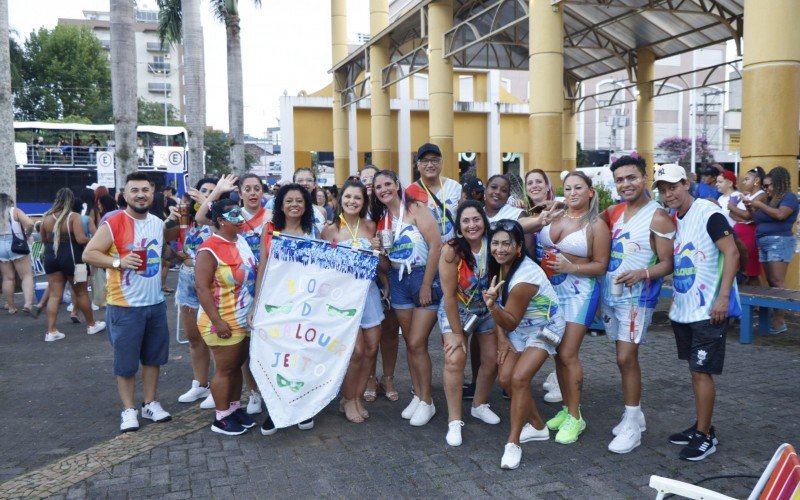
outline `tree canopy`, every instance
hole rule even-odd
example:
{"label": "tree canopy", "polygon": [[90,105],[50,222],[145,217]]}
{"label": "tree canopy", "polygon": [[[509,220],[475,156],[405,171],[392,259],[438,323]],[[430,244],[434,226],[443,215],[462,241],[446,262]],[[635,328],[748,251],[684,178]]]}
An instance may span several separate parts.
{"label": "tree canopy", "polygon": [[11,49],[15,118],[22,120],[45,120],[62,119],[68,116],[86,117],[94,123],[110,123],[112,117],[110,68],[108,58],[99,41],[88,27],[59,25],[52,29],[41,28],[31,33],[22,47],[13,42]]}
{"label": "tree canopy", "polygon": [[[139,125],[165,125],[164,114],[164,102],[159,102],[147,101],[138,97],[137,101],[138,115],[138,121]],[[184,126],[185,124],[178,119],[178,111],[172,104],[168,104],[167,109],[168,125],[173,126]]]}

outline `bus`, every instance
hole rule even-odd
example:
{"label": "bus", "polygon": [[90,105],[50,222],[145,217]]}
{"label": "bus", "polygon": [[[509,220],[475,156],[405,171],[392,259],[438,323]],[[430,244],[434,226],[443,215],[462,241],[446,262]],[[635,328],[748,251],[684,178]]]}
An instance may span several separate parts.
{"label": "bus", "polygon": [[[63,187],[69,187],[78,195],[84,188],[98,186],[97,161],[107,151],[114,152],[114,126],[109,124],[52,123],[45,122],[14,122],[17,196],[16,205],[28,215],[41,217],[50,207],[58,190]],[[185,174],[187,170],[187,133],[185,128],[176,126],[137,126],[137,158],[139,170],[146,171],[158,187],[174,186],[181,196],[185,189]],[[164,161],[165,152],[182,161],[177,168],[168,168]]]}

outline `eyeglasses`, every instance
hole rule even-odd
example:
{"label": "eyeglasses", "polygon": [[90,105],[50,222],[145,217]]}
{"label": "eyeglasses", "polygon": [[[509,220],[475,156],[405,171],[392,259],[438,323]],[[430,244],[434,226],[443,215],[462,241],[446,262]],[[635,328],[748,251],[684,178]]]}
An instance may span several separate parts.
{"label": "eyeglasses", "polygon": [[421,165],[427,165],[436,166],[440,165],[442,161],[441,158],[431,158],[427,159],[422,159],[418,160],[418,164]]}
{"label": "eyeglasses", "polygon": [[510,219],[503,219],[503,220],[492,222],[489,227],[492,232],[500,231],[511,232],[517,230],[520,224]]}

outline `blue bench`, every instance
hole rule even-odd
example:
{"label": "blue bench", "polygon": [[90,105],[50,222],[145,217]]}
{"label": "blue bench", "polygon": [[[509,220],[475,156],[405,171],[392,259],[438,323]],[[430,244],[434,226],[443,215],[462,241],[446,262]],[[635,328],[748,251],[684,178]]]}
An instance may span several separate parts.
{"label": "blue bench", "polygon": [[[752,316],[752,307],[760,307],[759,313],[758,334],[763,336],[769,334],[770,324],[770,309],[782,309],[788,311],[800,311],[800,291],[756,286],[742,285],[738,287],[739,291],[742,313],[740,320],[740,344],[751,344],[753,339]],[[673,293],[673,287],[664,285],[661,291],[661,297],[671,297]]]}

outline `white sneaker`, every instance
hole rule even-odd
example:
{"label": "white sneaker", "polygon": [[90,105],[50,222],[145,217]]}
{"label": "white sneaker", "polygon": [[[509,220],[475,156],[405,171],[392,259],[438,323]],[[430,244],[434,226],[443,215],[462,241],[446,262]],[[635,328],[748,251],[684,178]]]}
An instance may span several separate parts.
{"label": "white sneaker", "polygon": [[455,420],[448,423],[448,431],[446,437],[446,441],[448,445],[455,447],[460,446],[462,442],[461,428],[464,426],[464,422],[460,420]]}
{"label": "white sneaker", "polygon": [[476,418],[488,424],[494,425],[500,423],[500,417],[493,412],[490,408],[490,404],[483,404],[479,406],[471,408],[471,415]]}
{"label": "white sneaker", "polygon": [[127,432],[135,431],[139,429],[138,414],[137,410],[134,408],[124,409],[121,413],[121,418],[120,431],[124,433]]}
{"label": "white sneaker", "polygon": [[423,426],[427,424],[436,413],[435,406],[432,401],[430,405],[421,400],[418,405],[416,410],[410,420],[410,426]]}
{"label": "white sneaker", "polygon": [[100,308],[99,306],[92,302],[91,305],[92,310],[95,311],[99,310]]}
{"label": "white sneaker", "polygon": [[252,415],[261,413],[263,411],[262,406],[262,399],[259,393],[251,390],[246,410],[248,415]]}
{"label": "white sneaker", "polygon": [[210,393],[210,390],[208,386],[201,386],[197,380],[192,380],[192,385],[190,389],[183,394],[179,396],[178,401],[181,403],[191,403],[196,401],[199,399],[207,397]]}
{"label": "white sneaker", "polygon": [[549,431],[546,425],[540,430],[535,429],[531,423],[527,422],[523,427],[520,434],[520,443],[524,443],[532,441],[543,441],[548,440],[550,436]]}
{"label": "white sneaker", "polygon": [[548,392],[552,391],[555,388],[559,387],[557,376],[555,371],[549,374],[544,382],[542,386],[545,391]]}
{"label": "white sneaker", "polygon": [[57,332],[46,332],[46,334],[44,340],[46,342],[51,342],[59,340],[65,338],[65,334],[59,331],[55,331]]}
{"label": "white sneaker", "polygon": [[154,401],[147,404],[142,404],[142,417],[149,419],[155,422],[165,422],[171,420],[172,416],[164,410],[158,401]]}
{"label": "white sneaker", "polygon": [[547,402],[554,403],[563,402],[563,397],[559,387],[556,385],[554,389],[551,390],[545,394],[544,399]]}
{"label": "white sneaker", "polygon": [[72,312],[74,307],[72,303],[68,304],[68,305],[66,309],[68,312]]}
{"label": "white sneaker", "polygon": [[617,435],[608,446],[608,450],[612,452],[622,454],[630,452],[641,444],[641,429],[633,419],[625,419],[624,424]]}
{"label": "white sneaker", "polygon": [[501,469],[505,469],[509,470],[518,468],[521,460],[521,455],[522,455],[520,446],[513,443],[507,443],[504,449],[504,453],[501,460]]}
{"label": "white sneaker", "polygon": [[623,412],[620,422],[612,429],[612,433],[614,436],[618,436],[624,426],[626,418],[632,418],[635,423],[639,426],[641,432],[646,431],[646,423],[644,415],[641,410],[629,417],[627,410]]}
{"label": "white sneaker", "polygon": [[403,419],[410,420],[414,414],[420,402],[420,400],[415,394],[407,407],[402,411],[401,416]]}
{"label": "white sneaker", "polygon": [[87,327],[87,334],[92,335],[93,335],[105,329],[107,324],[103,321],[96,321],[94,325],[92,326]]}
{"label": "white sneaker", "polygon": [[215,409],[216,405],[213,396],[209,390],[209,393],[207,397],[201,402],[200,407],[202,409]]}

